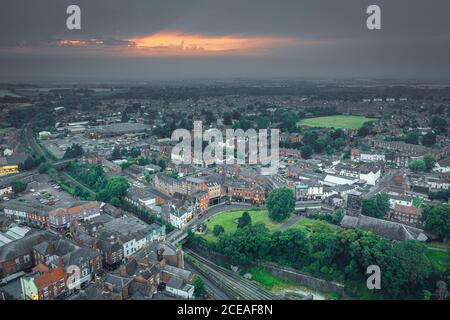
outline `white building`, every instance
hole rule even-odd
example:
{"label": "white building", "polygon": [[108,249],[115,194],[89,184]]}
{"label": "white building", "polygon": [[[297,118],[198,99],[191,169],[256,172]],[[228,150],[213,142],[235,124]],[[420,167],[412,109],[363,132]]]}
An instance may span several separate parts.
{"label": "white building", "polygon": [[382,154],[366,153],[362,153],[360,154],[360,158],[359,160],[363,162],[381,162],[379,161],[385,162],[385,156],[386,155]]}
{"label": "white building", "polygon": [[338,176],[328,174],[322,183],[327,186],[346,185],[352,185],[357,182],[357,179],[347,178],[345,178]]}
{"label": "white building", "polygon": [[377,182],[379,179],[381,175],[381,170],[378,168],[374,168],[372,169],[362,169],[360,172],[359,178],[364,181],[369,185],[370,185],[374,186]]}

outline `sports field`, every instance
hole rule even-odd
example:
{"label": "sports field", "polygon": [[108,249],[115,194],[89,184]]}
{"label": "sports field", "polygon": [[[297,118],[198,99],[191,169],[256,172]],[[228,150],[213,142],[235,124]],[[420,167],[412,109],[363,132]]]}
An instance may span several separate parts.
{"label": "sports field", "polygon": [[300,126],[319,127],[327,128],[344,129],[359,129],[365,122],[377,120],[373,118],[369,118],[361,116],[343,115],[338,115],[334,116],[328,116],[312,118],[303,119],[296,124]]}

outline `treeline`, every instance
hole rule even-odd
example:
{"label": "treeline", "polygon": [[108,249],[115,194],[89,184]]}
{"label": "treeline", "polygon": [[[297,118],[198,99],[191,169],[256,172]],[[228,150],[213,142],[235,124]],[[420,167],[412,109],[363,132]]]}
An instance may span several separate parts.
{"label": "treeline", "polygon": [[[118,176],[111,177],[107,177],[101,165],[95,165],[89,168],[76,162],[72,161],[67,170],[70,175],[96,192],[96,200],[109,203],[114,206],[133,213],[139,218],[145,222],[150,224],[155,222],[166,226],[166,231],[169,232],[175,228],[172,225],[164,221],[155,215],[142,208],[136,206],[124,199],[129,187],[129,184],[126,178]],[[86,192],[81,187],[77,186],[74,191],[80,193],[81,197],[87,196]]]}
{"label": "treeline", "polygon": [[322,222],[315,222],[309,233],[299,229],[289,229],[282,232],[278,231],[271,234],[264,224],[250,224],[242,228],[238,228],[233,234],[220,233],[217,242],[209,242],[199,236],[192,234],[188,237],[188,244],[193,247],[200,247],[231,257],[233,265],[245,265],[260,260],[266,260],[298,269],[328,280],[332,280],[345,283],[347,292],[356,296],[373,295],[374,293],[366,288],[366,271],[368,266],[376,265],[380,266],[382,289],[374,294],[381,298],[390,298],[405,299],[409,298],[422,299],[429,296],[434,289],[437,281],[449,276],[449,273],[443,274],[435,268],[426,256],[427,247],[421,243],[415,241],[393,242],[379,237],[370,232],[352,229],[336,229]]}

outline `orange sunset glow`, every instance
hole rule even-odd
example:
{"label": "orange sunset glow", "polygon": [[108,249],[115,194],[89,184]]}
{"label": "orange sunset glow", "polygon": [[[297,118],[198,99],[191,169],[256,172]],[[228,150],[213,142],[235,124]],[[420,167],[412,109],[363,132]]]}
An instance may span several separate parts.
{"label": "orange sunset glow", "polygon": [[146,36],[132,38],[128,39],[133,44],[137,54],[150,55],[194,55],[241,54],[260,54],[279,47],[296,46],[303,44],[300,40],[295,38],[246,36],[230,35],[221,35],[217,36],[209,35],[172,32],[162,32]]}

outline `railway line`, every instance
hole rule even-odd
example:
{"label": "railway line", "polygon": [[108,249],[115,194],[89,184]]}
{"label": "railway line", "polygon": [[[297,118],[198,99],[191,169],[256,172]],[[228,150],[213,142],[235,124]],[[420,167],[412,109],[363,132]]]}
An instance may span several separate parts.
{"label": "railway line", "polygon": [[205,258],[190,250],[185,251],[196,260],[193,264],[199,271],[201,273],[220,288],[236,299],[249,300],[279,300],[281,298],[269,292],[237,274],[213,263]]}

